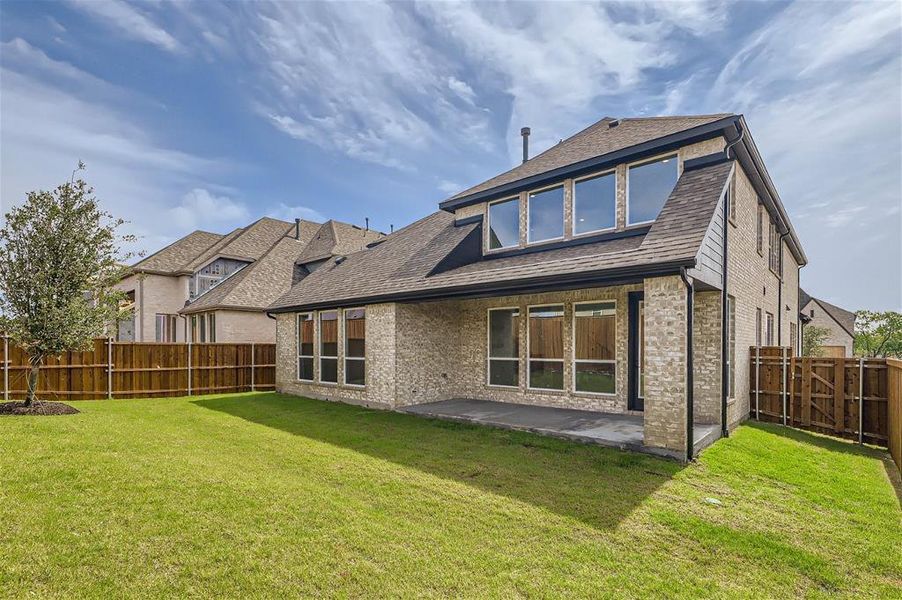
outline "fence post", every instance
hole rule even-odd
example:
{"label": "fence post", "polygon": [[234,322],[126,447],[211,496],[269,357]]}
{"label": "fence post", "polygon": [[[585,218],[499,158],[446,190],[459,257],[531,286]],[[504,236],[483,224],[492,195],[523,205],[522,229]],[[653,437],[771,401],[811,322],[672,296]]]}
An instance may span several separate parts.
{"label": "fence post", "polygon": [[255,344],[251,342],[251,392],[255,391]]}
{"label": "fence post", "polygon": [[756,420],[760,420],[759,402],[760,388],[760,346],[756,346],[755,359],[755,412]]}
{"label": "fence post", "polygon": [[191,351],[192,347],[192,343],[188,341],[187,348],[187,395],[190,396],[192,395],[192,380],[191,363],[192,353]]}
{"label": "fence post", "polygon": [[864,363],[864,358],[860,356],[859,361],[859,416],[858,439],[859,444],[863,444],[863,414],[864,406],[863,385]]}
{"label": "fence post", "polygon": [[787,367],[786,349],[785,347],[781,349],[781,361],[782,375],[781,390],[782,412],[782,423],[785,427],[787,423],[787,404],[786,400],[787,386]]}
{"label": "fence post", "polygon": [[112,378],[114,365],[112,359],[112,337],[108,337],[107,340],[107,399],[112,399]]}
{"label": "fence post", "polygon": [[9,363],[10,365],[9,351],[8,336],[4,335],[4,401],[9,401]]}

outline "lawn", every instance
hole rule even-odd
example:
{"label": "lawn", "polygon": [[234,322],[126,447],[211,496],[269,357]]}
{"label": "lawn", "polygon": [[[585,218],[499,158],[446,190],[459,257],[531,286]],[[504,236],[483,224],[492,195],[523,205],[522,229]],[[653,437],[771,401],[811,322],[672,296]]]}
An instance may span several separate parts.
{"label": "lawn", "polygon": [[194,398],[78,402],[81,415],[0,418],[0,594],[10,596],[311,596],[631,596],[803,596],[898,597],[902,591],[902,514],[881,452],[775,426],[748,425],[713,446],[688,468],[660,459],[522,433],[426,420],[416,417],[272,394],[248,394]]}

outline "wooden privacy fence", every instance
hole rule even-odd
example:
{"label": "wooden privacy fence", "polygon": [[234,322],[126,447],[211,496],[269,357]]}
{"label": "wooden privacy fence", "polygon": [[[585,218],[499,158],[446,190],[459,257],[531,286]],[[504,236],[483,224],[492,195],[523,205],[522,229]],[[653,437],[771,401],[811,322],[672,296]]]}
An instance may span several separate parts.
{"label": "wooden privacy fence", "polygon": [[889,404],[888,409],[888,448],[895,463],[902,471],[902,361],[893,359],[887,359],[888,387]]}
{"label": "wooden privacy fence", "polygon": [[[891,431],[887,371],[887,359],[834,358],[828,357],[794,357],[789,347],[750,347],[750,416],[760,420],[777,422],[794,427],[883,446],[888,446]],[[895,436],[899,434],[898,418],[893,429]]]}
{"label": "wooden privacy fence", "polygon": [[[92,350],[81,352],[68,352],[58,357],[47,358],[40,369],[37,392],[39,398],[71,400],[122,397],[156,397],[275,389],[275,344],[235,343],[211,343],[207,344],[115,342],[111,340],[96,339]],[[2,352],[4,400],[24,399],[27,392],[27,381],[30,368],[26,354],[3,338]]]}

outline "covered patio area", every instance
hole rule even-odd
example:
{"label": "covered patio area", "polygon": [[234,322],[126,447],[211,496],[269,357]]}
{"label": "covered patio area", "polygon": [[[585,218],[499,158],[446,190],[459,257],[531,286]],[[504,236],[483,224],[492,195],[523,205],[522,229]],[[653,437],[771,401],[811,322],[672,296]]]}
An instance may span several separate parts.
{"label": "covered patio area", "polygon": [[[404,407],[401,412],[432,418],[485,425],[534,433],[673,458],[683,458],[679,453],[664,448],[647,446],[643,442],[644,421],[642,416],[625,414],[615,414],[591,411],[472,399],[453,399]],[[719,425],[695,423],[694,428],[694,451],[696,455],[719,438]]]}

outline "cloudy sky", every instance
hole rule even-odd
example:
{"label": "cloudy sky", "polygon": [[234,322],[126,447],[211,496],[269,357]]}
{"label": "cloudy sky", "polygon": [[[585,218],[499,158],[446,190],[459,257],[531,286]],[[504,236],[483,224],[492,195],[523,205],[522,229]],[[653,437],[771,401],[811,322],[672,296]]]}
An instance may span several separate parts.
{"label": "cloudy sky", "polygon": [[108,209],[127,219],[149,252],[196,228],[223,232],[266,214],[282,218],[341,219],[389,230],[431,213],[446,196],[509,168],[519,160],[519,127],[531,126],[534,153],[603,117],[724,112],[744,113],[809,256],[802,283],[811,293],[848,308],[902,308],[902,216],[902,3],[711,3],[501,4],[403,3],[192,3],[74,0],[62,2],[2,2],[0,8],[0,195],[4,208],[21,201],[28,189],[49,188],[68,178],[79,158],[88,164],[87,177]]}

